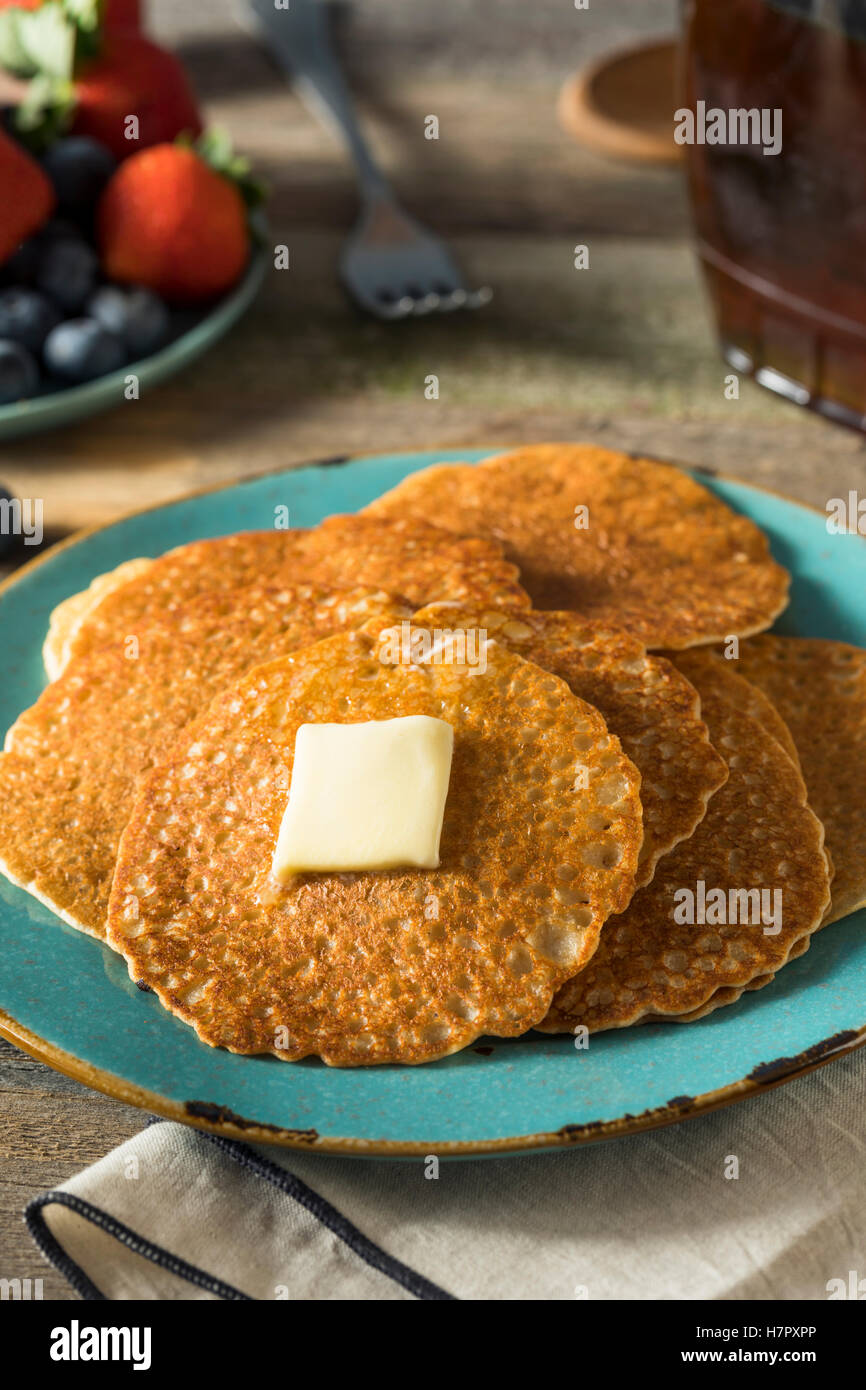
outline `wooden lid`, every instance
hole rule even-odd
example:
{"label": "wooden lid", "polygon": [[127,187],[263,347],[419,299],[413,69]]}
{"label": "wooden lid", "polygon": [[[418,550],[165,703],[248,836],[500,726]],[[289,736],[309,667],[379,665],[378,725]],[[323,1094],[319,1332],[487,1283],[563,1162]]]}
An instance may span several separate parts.
{"label": "wooden lid", "polygon": [[677,87],[678,43],[672,39],[635,47],[605,56],[572,76],[562,88],[558,105],[558,116],[563,127],[585,145],[602,153],[629,160],[674,164],[682,158],[683,149],[674,142],[674,113],[678,106]]}

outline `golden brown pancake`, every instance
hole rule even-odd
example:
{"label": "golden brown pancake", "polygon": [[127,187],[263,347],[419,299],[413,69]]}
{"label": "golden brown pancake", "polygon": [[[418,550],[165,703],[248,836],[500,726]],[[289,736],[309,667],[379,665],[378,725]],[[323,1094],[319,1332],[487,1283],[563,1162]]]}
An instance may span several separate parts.
{"label": "golden brown pancake", "polygon": [[[550,674],[491,642],[484,672],[450,663],[393,664],[370,635],[347,633],[252,671],[226,691],[181,736],[142,790],[121,845],[109,912],[108,940],[125,955],[133,978],[152,987],[165,1006],[194,1027],[203,1041],[243,1053],[271,1052],[288,1061],[314,1054],[335,1065],[427,1061],[453,1053],[483,1033],[517,1036],[546,1014],[554,989],[592,954],[604,919],[625,905],[632,893],[642,831],[638,774],[599,714]],[[452,724],[455,742],[438,869],[300,875],[288,885],[277,884],[271,873],[272,857],[289,792],[295,737],[300,724],[376,720],[428,714]]]}
{"label": "golden brown pancake", "polygon": [[[648,1014],[639,1020],[641,1024],[653,1022],[682,1023],[694,1022],[714,1012],[719,1008],[738,1002],[745,993],[758,991],[774,981],[776,973],[769,973],[757,977],[740,987],[720,987],[703,1006],[683,1015],[669,1015],[665,1016]],[[793,945],[786,964],[802,956],[809,948],[811,937],[806,937]]]}
{"label": "golden brown pancake", "polygon": [[112,571],[97,577],[86,590],[71,596],[55,608],[51,615],[49,629],[43,648],[43,661],[49,680],[56,680],[70,660],[77,635],[89,616],[108,595],[146,572],[154,561],[144,558],[137,558],[125,562]]}
{"label": "golden brown pancake", "polygon": [[385,594],[301,586],[289,590],[252,586],[202,595],[165,619],[139,620],[136,649],[112,645],[75,659],[10,730],[0,762],[0,868],[14,881],[44,901],[72,925],[101,938],[117,849],[141,777],[159,761],[177,733],[221,690],[250,667],[344,629],[377,620],[387,624],[408,611]]}
{"label": "golden brown pancake", "polygon": [[[724,666],[729,678],[725,684],[725,697],[744,713],[761,723],[783,748],[795,765],[800,766],[799,755],[791,733],[775,706],[760,688],[740,674],[736,661],[727,661]],[[701,679],[708,679],[708,663],[714,663],[719,660],[718,648],[696,648],[686,652],[670,652],[669,659],[690,680],[699,683]]]}
{"label": "golden brown pancake", "polygon": [[376,516],[412,516],[433,521],[454,531],[497,539],[521,572],[521,581],[538,609],[572,610],[597,623],[626,630],[650,648],[681,649],[767,628],[787,604],[789,576],[771,557],[766,537],[752,521],[736,513],[680,468],[588,445],[552,444],[523,447],[477,464],[443,464],[411,475],[366,510]]}
{"label": "golden brown pancake", "polygon": [[[823,850],[823,827],[807,805],[805,784],[798,770],[775,739],[725,695],[728,673],[717,663],[698,684],[703,713],[714,745],[728,761],[729,779],[710,802],[707,814],[692,836],[661,861],[652,883],[638,892],[626,912],[606,923],[597,953],[584,970],[560,989],[541,1030],[567,1033],[582,1024],[592,1031],[631,1025],[648,1016],[700,1016],[715,995],[715,1006],[739,998],[737,990],[780,969],[820,925],[830,897],[828,865]],[[782,890],[782,922],[777,933],[768,935],[761,921],[732,921],[730,893],[757,889]],[[697,896],[699,882],[726,895],[725,921],[677,922],[685,889]]]}
{"label": "golden brown pancake", "polygon": [[739,643],[739,660],[716,659],[754,683],[774,705],[791,732],[798,754],[811,805],[825,827],[827,844],[835,869],[827,922],[835,921],[866,905],[866,651],[842,642],[768,634]]}
{"label": "golden brown pancake", "polygon": [[201,594],[219,589],[231,590],[254,583],[280,585],[317,584],[329,587],[369,588],[399,594],[416,606],[439,599],[528,604],[529,600],[518,583],[516,567],[504,560],[497,542],[458,537],[435,526],[411,520],[383,521],[351,517],[334,517],[315,530],[247,532],[211,540],[193,542],[163,555],[137,576],[108,594],[77,628],[69,644],[69,656],[80,655],[111,642],[122,644],[148,618],[159,618]]}
{"label": "golden brown pancake", "polygon": [[597,627],[570,613],[474,608],[457,605],[432,605],[415,614],[411,626],[445,630],[468,629],[482,632],[564,680],[576,695],[597,707],[641,774],[641,799],[644,817],[644,837],[637,878],[638,887],[650,881],[659,858],[691,834],[705,814],[709,799],[727,778],[727,764],[712,747],[700,713],[700,700],[694,687],[666,659],[648,655],[641,642],[625,633]]}

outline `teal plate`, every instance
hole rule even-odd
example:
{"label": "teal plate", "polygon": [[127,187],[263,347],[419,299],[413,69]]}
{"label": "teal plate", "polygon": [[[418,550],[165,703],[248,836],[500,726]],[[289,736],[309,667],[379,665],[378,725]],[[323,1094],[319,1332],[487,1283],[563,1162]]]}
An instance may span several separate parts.
{"label": "teal plate", "polygon": [[188,316],[191,323],[161,350],[94,381],[36,396],[30,399],[0,407],[0,442],[65,426],[115,407],[124,401],[128,375],[137,375],[141,394],[178,373],[222,338],[253,303],[263,283],[269,263],[268,255],[258,246],[243,278],[233,290],[209,311]]}
{"label": "teal plate", "polygon": [[[27,1051],[87,1084],[166,1116],[239,1137],[358,1155],[480,1154],[544,1149],[617,1135],[682,1119],[784,1081],[866,1041],[866,911],[828,928],[771,986],[688,1026],[654,1024],[594,1036],[588,1050],[576,1050],[572,1038],[534,1035],[514,1040],[485,1039],[462,1053],[426,1066],[335,1070],[312,1059],[289,1065],[271,1057],[240,1057],[206,1047],[188,1027],[131,984],[122,961],[98,943],[66,926],[29,896],[0,880],[0,1032]],[[289,505],[292,525],[308,526],[337,511],[354,511],[418,467],[467,452],[439,452],[332,462],[243,482],[140,514],[66,544],[17,575],[0,596],[0,643],[7,675],[0,694],[0,725],[5,728],[36,699],[44,683],[39,648],[52,607],[100,573],[135,555],[154,554],[195,538],[272,526],[275,506]],[[778,559],[794,573],[792,601],[779,630],[866,644],[866,544],[856,536],[829,537],[821,514],[731,479],[701,476],[708,487],[765,529]]]}

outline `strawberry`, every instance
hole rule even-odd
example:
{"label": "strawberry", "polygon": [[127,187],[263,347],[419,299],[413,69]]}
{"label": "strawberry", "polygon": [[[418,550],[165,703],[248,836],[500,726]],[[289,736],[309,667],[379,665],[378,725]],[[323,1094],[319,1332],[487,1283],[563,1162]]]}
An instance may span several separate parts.
{"label": "strawberry", "polygon": [[[214,297],[228,290],[240,277],[249,259],[250,243],[246,204],[241,190],[230,177],[216,171],[196,149],[182,144],[163,144],[133,155],[120,166],[103,194],[98,213],[98,232],[104,271],[111,280],[142,285],[172,302],[192,303]],[[229,171],[243,172],[243,161],[233,161]]]}
{"label": "strawberry", "polygon": [[40,228],[50,217],[56,201],[52,185],[38,164],[15,142],[0,129],[0,263],[5,262],[23,241]]}
{"label": "strawberry", "polygon": [[[103,54],[76,72],[75,94],[78,102],[72,128],[74,133],[88,135],[106,145],[119,160],[125,159],[133,152],[174,139],[181,133],[200,134],[202,127],[197,105],[183,68],[176,57],[144,37],[129,31],[107,34]],[[138,140],[127,138],[128,118],[133,115],[138,118]]]}
{"label": "strawberry", "polygon": [[141,0],[105,0],[105,13],[104,24],[107,32],[116,32],[122,30],[130,30],[134,32],[142,32],[143,26],[143,20]]}
{"label": "strawberry", "polygon": [[0,0],[0,66],[26,85],[12,116],[15,128],[30,148],[41,152],[59,135],[70,131],[92,137],[108,147],[119,161],[137,150],[172,139],[182,133],[199,134],[202,128],[196,101],[182,65],[175,56],[149,40],[134,27],[140,20],[140,0],[26,0],[26,9],[11,0]]}

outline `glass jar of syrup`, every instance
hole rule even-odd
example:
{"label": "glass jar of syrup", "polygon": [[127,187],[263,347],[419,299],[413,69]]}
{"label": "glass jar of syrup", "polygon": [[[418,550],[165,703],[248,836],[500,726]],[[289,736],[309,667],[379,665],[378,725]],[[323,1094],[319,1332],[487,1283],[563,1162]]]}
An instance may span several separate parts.
{"label": "glass jar of syrup", "polygon": [[689,178],[701,262],[716,313],[724,356],[736,371],[752,373],[761,384],[832,419],[866,431],[866,0],[683,0],[685,105],[696,117],[686,136]]}

